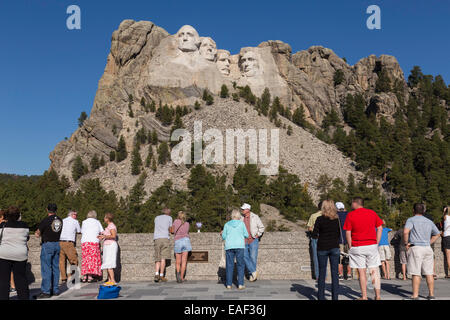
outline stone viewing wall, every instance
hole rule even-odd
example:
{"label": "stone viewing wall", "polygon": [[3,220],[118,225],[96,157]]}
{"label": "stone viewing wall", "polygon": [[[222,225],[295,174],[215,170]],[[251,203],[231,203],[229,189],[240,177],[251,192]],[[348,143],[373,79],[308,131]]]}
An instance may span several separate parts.
{"label": "stone viewing wall", "polygon": [[[268,232],[263,237],[260,243],[258,262],[258,270],[260,274],[260,279],[312,279],[309,249],[309,240],[304,232]],[[154,272],[154,263],[153,234],[119,234],[120,258],[118,272],[121,281],[153,280]],[[187,278],[194,280],[218,280],[218,275],[224,275],[223,270],[219,270],[219,265],[222,253],[222,241],[218,233],[190,233],[193,251],[208,251],[208,263],[188,263]],[[29,260],[34,279],[39,281],[41,277],[39,260],[40,254],[39,240],[32,235],[29,244]],[[439,239],[435,245],[436,269],[438,276],[444,276],[443,254],[441,250],[441,243]],[[175,280],[175,259],[172,259],[167,271],[168,280]],[[391,245],[392,256],[391,263],[391,277],[395,277],[396,264],[393,260],[397,260],[394,249]],[[79,258],[81,263],[81,244],[79,235],[77,243]]]}

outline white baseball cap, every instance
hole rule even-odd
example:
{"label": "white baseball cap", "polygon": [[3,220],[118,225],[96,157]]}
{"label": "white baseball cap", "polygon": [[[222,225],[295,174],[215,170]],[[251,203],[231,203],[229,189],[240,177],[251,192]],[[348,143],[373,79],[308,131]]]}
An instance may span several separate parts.
{"label": "white baseball cap", "polygon": [[341,202],[338,202],[335,204],[337,209],[339,210],[343,210],[345,209],[345,205]]}
{"label": "white baseball cap", "polygon": [[245,203],[241,206],[242,211],[243,210],[247,210],[246,209],[250,210],[251,208],[251,206],[249,204]]}

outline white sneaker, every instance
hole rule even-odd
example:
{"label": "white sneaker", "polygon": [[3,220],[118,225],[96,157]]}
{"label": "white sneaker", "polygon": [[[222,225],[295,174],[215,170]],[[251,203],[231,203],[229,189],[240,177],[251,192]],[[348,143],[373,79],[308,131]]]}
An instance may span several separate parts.
{"label": "white sneaker", "polygon": [[244,290],[245,288],[245,286],[241,285],[239,285],[238,290]]}
{"label": "white sneaker", "polygon": [[233,288],[230,286],[226,286],[226,289],[231,290]]}
{"label": "white sneaker", "polygon": [[258,272],[256,271],[252,273],[250,277],[250,280],[248,281],[252,282],[256,281],[258,276]]}

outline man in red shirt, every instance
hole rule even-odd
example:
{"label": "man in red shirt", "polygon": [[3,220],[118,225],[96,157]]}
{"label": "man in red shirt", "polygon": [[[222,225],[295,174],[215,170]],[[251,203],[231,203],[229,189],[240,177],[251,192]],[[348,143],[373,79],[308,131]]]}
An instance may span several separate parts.
{"label": "man in red shirt", "polygon": [[367,287],[366,268],[368,268],[370,273],[375,291],[375,299],[380,301],[380,292],[381,286],[379,270],[381,263],[378,248],[378,244],[381,238],[382,232],[382,226],[383,222],[375,212],[369,209],[363,208],[363,199],[359,197],[355,197],[352,201],[352,211],[347,215],[343,229],[346,231],[346,237],[349,247],[349,257],[350,267],[358,269],[359,275],[359,279],[362,295],[361,300],[367,300]]}

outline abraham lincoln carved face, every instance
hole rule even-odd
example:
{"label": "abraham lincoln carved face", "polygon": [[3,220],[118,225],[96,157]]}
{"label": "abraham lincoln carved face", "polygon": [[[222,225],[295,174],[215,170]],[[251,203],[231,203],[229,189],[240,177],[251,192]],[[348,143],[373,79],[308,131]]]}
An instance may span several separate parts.
{"label": "abraham lincoln carved face", "polygon": [[246,51],[240,55],[239,63],[241,70],[241,71],[244,75],[248,77],[252,77],[258,74],[260,68],[257,54],[255,52],[251,51]]}

